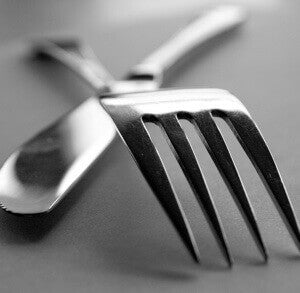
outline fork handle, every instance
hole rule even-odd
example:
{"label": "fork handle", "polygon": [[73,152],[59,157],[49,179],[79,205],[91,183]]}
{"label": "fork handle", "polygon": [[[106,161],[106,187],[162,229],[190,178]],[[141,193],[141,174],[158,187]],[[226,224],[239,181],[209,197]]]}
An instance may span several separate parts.
{"label": "fork handle", "polygon": [[44,39],[37,41],[35,41],[32,47],[32,56],[40,56],[50,58],[54,60],[72,71],[90,86],[95,92],[100,93],[109,90],[109,87],[113,80],[113,78],[96,57],[90,48],[83,46],[81,42],[74,40],[53,40]]}
{"label": "fork handle", "polygon": [[244,22],[246,17],[245,11],[239,7],[235,6],[221,6],[206,12],[189,25],[179,32],[140,63],[133,68],[128,75],[128,79],[148,79],[156,81],[160,87],[166,76],[170,69],[191,52],[195,50],[208,41],[236,27]]}

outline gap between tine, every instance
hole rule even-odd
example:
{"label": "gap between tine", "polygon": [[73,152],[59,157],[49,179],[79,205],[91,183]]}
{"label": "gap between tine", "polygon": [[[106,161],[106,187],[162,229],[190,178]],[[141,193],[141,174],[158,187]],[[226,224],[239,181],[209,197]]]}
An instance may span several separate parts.
{"label": "gap between tine", "polygon": [[249,201],[248,197],[230,153],[220,132],[210,112],[201,112],[193,115],[192,121],[196,128],[210,155],[217,167],[221,175],[237,205],[259,250],[265,261],[267,261],[268,255],[258,227],[254,212]]}
{"label": "gap between tine", "polygon": [[126,143],[132,155],[146,180],[173,224],[180,236],[195,262],[200,263],[200,257],[199,250],[189,223],[173,188],[167,174],[160,157],[143,122],[138,120],[134,121],[130,121],[129,125],[124,121],[117,121],[120,119],[116,119],[115,122],[125,143]]}
{"label": "gap between tine", "polygon": [[298,249],[300,250],[300,237],[299,226],[291,203],[277,167],[273,158],[258,128],[248,113],[239,113],[238,115],[228,114],[226,121],[233,130],[236,136],[256,169],[257,170],[271,197]]}
{"label": "gap between tine", "polygon": [[208,222],[218,243],[223,255],[226,260],[228,265],[231,267],[232,263],[232,258],[229,251],[225,234],[215,207],[214,203],[204,179],[201,170],[189,141],[176,116],[171,114],[172,115],[163,115],[158,119],[158,123],[166,135],[168,142],[188,181],[193,191],[200,206],[201,207]]}

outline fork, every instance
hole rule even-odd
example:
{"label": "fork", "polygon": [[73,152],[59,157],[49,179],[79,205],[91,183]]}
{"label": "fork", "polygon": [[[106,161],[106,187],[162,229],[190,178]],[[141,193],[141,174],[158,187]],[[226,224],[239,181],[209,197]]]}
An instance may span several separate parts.
{"label": "fork", "polygon": [[[2,207],[9,212],[21,214],[32,214],[48,212],[54,208],[68,193],[74,185],[85,173],[99,157],[113,142],[117,134],[114,124],[111,119],[100,105],[97,96],[88,99],[76,108],[68,113],[15,150],[6,161],[0,171],[0,202]],[[129,71],[126,78],[120,81],[115,81],[89,48],[78,41],[70,40],[51,40],[43,39],[35,41],[33,47],[32,55],[46,57],[59,62],[80,76],[95,92],[99,96],[105,92],[123,92],[152,91],[160,87],[166,76],[182,58],[189,57],[191,51],[198,49],[212,39],[239,26],[245,20],[245,11],[239,7],[233,6],[219,6],[205,12],[194,21],[153,52],[150,56]]]}
{"label": "fork", "polygon": [[[220,90],[179,90],[154,92],[163,81],[164,74],[169,71],[173,64],[188,52],[209,39],[240,24],[244,19],[244,13],[235,7],[222,7],[210,12],[199,22],[187,28],[188,34],[184,31],[133,69],[126,80],[115,82],[87,48],[80,46],[72,41],[60,42],[43,41],[38,44],[37,51],[57,60],[81,76],[98,94],[103,101],[99,103],[99,97],[93,97],[23,145],[11,155],[0,171],[0,200],[3,208],[13,213],[26,214],[49,212],[59,202],[112,141],[115,135],[114,125],[102,109],[101,104],[112,117],[121,135],[131,151],[141,170],[195,261],[200,259],[198,249],[188,222],[171,184],[165,169],[144,125],[144,121],[152,121],[160,124],[165,131],[180,164],[212,229],[227,262],[231,266],[232,260],[220,220],[192,149],[183,131],[178,123],[178,118],[191,120],[200,130],[201,135],[235,200],[263,257],[267,260],[267,253],[259,231],[255,217],[237,171],[220,133],[212,119],[212,115],[228,118],[235,130],[266,182],[298,247],[299,247],[299,231],[296,219],[283,184],[273,159],[253,121],[239,101],[228,93]],[[133,91],[153,91],[152,93],[124,94]],[[123,93],[116,95],[103,94],[110,91]],[[190,33],[199,32],[196,37]],[[194,103],[195,107],[185,108]],[[99,138],[100,130],[103,137]],[[161,105],[168,106],[161,109]]]}
{"label": "fork", "polygon": [[270,194],[296,245],[300,250],[300,234],[297,220],[279,172],[270,152],[259,130],[244,105],[235,97],[225,90],[213,89],[184,89],[180,90],[165,90],[143,93],[117,94],[108,94],[99,101],[113,120],[123,140],[129,149],[143,175],[178,232],[190,253],[197,263],[200,259],[198,248],[191,229],[157,150],[144,124],[150,122],[159,125],[165,135],[170,146],[214,233],[216,239],[229,266],[232,266],[232,259],[218,214],[194,152],[184,131],[180,124],[179,120],[184,119],[193,124],[219,171],[243,217],[254,240],[265,261],[267,261],[268,255],[260,233],[254,213],[231,155],[215,122],[214,117],[222,118],[230,127],[255,167]]}

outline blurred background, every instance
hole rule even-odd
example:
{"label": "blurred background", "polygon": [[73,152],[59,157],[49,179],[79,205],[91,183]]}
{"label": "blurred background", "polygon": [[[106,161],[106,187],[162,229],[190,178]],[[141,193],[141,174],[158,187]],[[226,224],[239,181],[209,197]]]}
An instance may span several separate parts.
{"label": "blurred background", "polygon": [[263,1],[255,0],[224,1],[192,0],[187,0],[183,1],[177,0],[170,1],[166,0],[141,1],[137,0],[93,0],[87,1],[73,0],[75,1],[65,0],[42,1],[34,0],[21,1],[13,0],[1,0],[0,23],[0,34],[1,42],[6,42],[15,38],[50,32],[55,32],[63,30],[80,30],[84,27],[94,29],[97,27],[109,26],[120,27],[135,23],[135,24],[154,21],[164,18],[168,18],[181,17],[190,14],[192,15],[205,6],[211,6],[215,4],[225,3],[245,5],[253,10],[276,10],[284,7],[288,5],[296,5],[295,1],[273,0],[267,0]]}

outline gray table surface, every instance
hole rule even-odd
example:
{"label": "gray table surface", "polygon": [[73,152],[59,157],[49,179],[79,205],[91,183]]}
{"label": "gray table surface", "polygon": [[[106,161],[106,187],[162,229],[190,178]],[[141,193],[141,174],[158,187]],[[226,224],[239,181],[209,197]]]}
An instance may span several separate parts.
{"label": "gray table surface", "polygon": [[[297,251],[253,168],[228,129],[220,123],[250,196],[270,255],[270,260],[267,266],[263,263],[243,222],[216,170],[198,139],[193,136],[190,126],[186,125],[196,149],[225,227],[235,261],[233,270],[227,269],[210,232],[175,162],[163,141],[158,144],[196,233],[203,259],[202,266],[194,265],[158,203],[141,176],[124,145],[118,140],[101,158],[83,180],[70,193],[60,206],[48,215],[36,217],[19,217],[0,211],[0,292],[247,292],[299,292],[300,257]],[[27,55],[27,38],[39,35],[74,35],[83,38],[94,48],[98,56],[116,77],[121,77],[127,69],[160,44],[192,16],[192,10],[183,10],[182,14],[165,13],[154,17],[136,17],[139,7],[120,13],[117,1],[90,2],[78,1],[1,1],[0,8],[0,135],[1,141],[0,162],[4,162],[6,157],[22,142],[92,94],[79,80],[58,66],[30,60]],[[251,17],[242,30],[208,48],[183,67],[166,86],[185,87],[214,87],[228,89],[243,101],[259,125],[277,161],[297,214],[300,219],[300,158],[299,112],[300,56],[300,5],[295,1],[268,1],[260,7],[257,1],[249,1]],[[156,128],[151,127],[157,141],[162,138]],[[121,23],[112,22],[114,12]],[[103,18],[99,19],[97,9]],[[139,2],[129,1],[132,5]]]}

